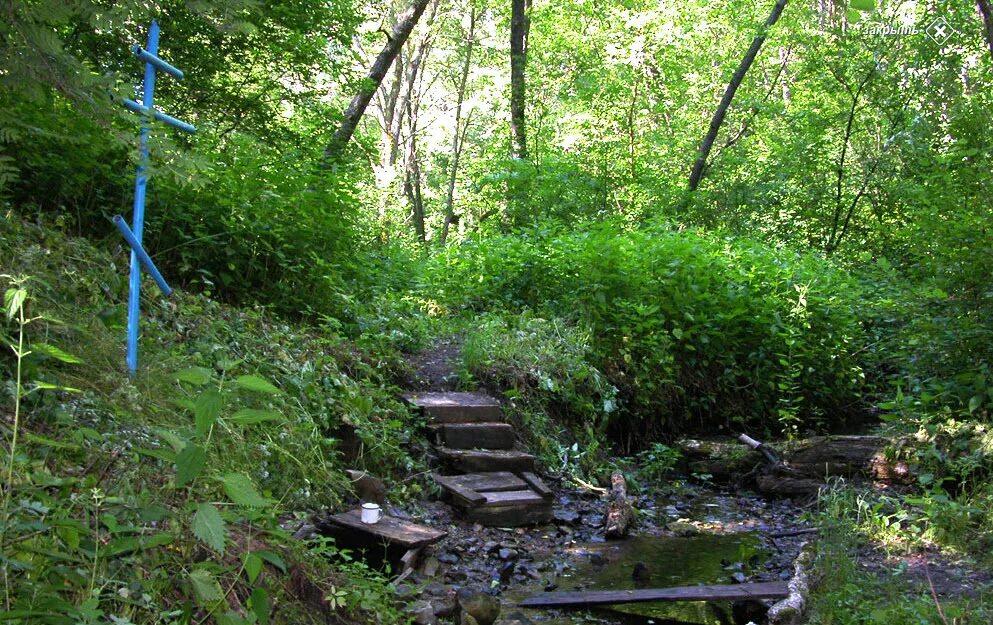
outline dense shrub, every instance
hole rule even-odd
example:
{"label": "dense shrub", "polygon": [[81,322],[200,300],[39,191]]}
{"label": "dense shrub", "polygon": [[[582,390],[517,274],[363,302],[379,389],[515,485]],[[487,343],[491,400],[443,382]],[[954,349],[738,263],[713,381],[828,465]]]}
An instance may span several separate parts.
{"label": "dense shrub", "polygon": [[865,376],[859,357],[865,338],[859,319],[860,289],[856,280],[815,256],[775,250],[750,241],[658,227],[631,232],[610,224],[561,234],[552,227],[463,245],[429,263],[427,281],[434,296],[451,306],[479,310],[501,307],[511,312],[528,308],[563,318],[591,331],[592,361],[620,391],[623,426],[655,432],[760,425],[772,429],[794,429],[837,424],[859,416]]}

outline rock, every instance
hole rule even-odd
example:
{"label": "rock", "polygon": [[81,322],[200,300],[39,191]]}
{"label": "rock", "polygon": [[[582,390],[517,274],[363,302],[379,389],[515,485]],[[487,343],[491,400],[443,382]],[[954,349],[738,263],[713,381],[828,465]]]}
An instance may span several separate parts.
{"label": "rock", "polygon": [[450,591],[446,595],[446,596],[433,601],[434,611],[435,615],[440,618],[448,618],[454,616],[457,612],[457,604],[454,592]]}
{"label": "rock", "polygon": [[516,567],[516,561],[507,561],[499,568],[499,579],[502,584],[507,584],[512,577]]}
{"label": "rock", "polygon": [[310,523],[304,523],[293,533],[293,538],[297,540],[306,540],[314,536],[316,532],[316,527]]}
{"label": "rock", "polygon": [[685,520],[681,519],[668,525],[668,529],[673,532],[678,536],[685,537],[697,535],[701,532],[694,524]]}
{"label": "rock", "polygon": [[501,548],[498,552],[498,556],[500,560],[506,561],[515,560],[519,558],[519,554],[516,550],[507,548]]}
{"label": "rock", "polygon": [[453,569],[445,572],[445,579],[451,582],[464,582],[468,580],[468,573],[465,571],[457,569]]}
{"label": "rock", "polygon": [[514,612],[499,620],[496,625],[532,625],[532,621],[520,612]]}
{"label": "rock", "polygon": [[646,564],[639,561],[634,565],[632,573],[632,579],[639,581],[647,581],[650,577],[650,572]]}
{"label": "rock", "polygon": [[461,588],[456,595],[456,600],[459,608],[462,625],[492,625],[500,614],[500,604],[497,599],[485,593],[468,588]]}
{"label": "rock", "polygon": [[450,552],[446,552],[438,556],[437,559],[440,562],[447,564],[455,564],[459,562],[459,556],[455,554]]}
{"label": "rock", "polygon": [[599,528],[603,527],[604,521],[604,514],[591,514],[583,517],[583,524],[589,527],[595,528]]}
{"label": "rock", "polygon": [[351,481],[354,489],[359,498],[364,502],[374,502],[382,506],[386,504],[386,489],[385,484],[382,480],[362,471],[349,469],[346,473]]}
{"label": "rock", "polygon": [[549,582],[547,583],[546,583],[543,589],[546,592],[552,592],[556,590],[559,586],[557,583],[553,582]]}
{"label": "rock", "polygon": [[440,561],[436,558],[432,556],[425,559],[421,567],[421,573],[426,577],[433,577],[437,574],[440,567]]}
{"label": "rock", "polygon": [[558,508],[558,509],[553,510],[553,518],[555,522],[563,524],[572,525],[576,524],[580,521],[581,515],[578,511],[575,510]]}
{"label": "rock", "polygon": [[747,582],[748,580],[747,576],[741,571],[737,571],[732,574],[732,580],[736,583],[743,584]]}
{"label": "rock", "polygon": [[590,561],[593,567],[601,567],[605,565],[608,561],[601,553],[590,553]]}
{"label": "rock", "polygon": [[430,602],[426,601],[418,601],[411,606],[407,611],[412,615],[414,623],[418,625],[437,625],[438,621],[434,608]]}

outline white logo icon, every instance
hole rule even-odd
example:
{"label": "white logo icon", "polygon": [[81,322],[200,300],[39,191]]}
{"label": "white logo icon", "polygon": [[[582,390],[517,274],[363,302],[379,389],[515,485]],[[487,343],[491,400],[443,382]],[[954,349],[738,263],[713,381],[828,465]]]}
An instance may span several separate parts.
{"label": "white logo icon", "polygon": [[939,17],[926,28],[926,32],[935,43],[942,45],[957,32],[954,28],[949,25],[942,17]]}

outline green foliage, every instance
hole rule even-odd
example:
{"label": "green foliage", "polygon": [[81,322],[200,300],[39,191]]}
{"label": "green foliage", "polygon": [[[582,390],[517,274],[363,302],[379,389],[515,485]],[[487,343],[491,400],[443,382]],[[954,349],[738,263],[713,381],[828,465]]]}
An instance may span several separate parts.
{"label": "green foliage", "polygon": [[463,347],[463,363],[468,377],[485,386],[504,393],[512,401],[507,410],[509,418],[518,421],[532,449],[536,450],[548,469],[560,472],[591,469],[604,440],[607,427],[617,407],[616,390],[590,362],[592,354],[590,334],[559,320],[540,318],[525,311],[519,316],[490,314],[474,321],[467,333]]}
{"label": "green foliage", "polygon": [[452,308],[479,310],[499,306],[511,312],[529,308],[588,329],[589,350],[582,356],[618,390],[619,428],[657,435],[687,428],[726,428],[748,426],[790,431],[839,423],[859,417],[864,377],[860,355],[867,339],[859,321],[861,306],[859,282],[818,257],[771,249],[750,241],[658,227],[639,231],[604,225],[565,233],[548,228],[466,244],[428,264],[428,290]]}
{"label": "green foliage", "polygon": [[[84,242],[19,221],[1,221],[0,266],[36,277],[18,281],[6,290],[2,335],[23,357],[0,360],[4,376],[2,403],[31,418],[3,429],[5,436],[20,434],[20,442],[9,441],[5,469],[2,535],[6,595],[0,611],[13,622],[84,623],[97,622],[182,623],[191,617],[221,623],[265,623],[275,614],[294,622],[317,622],[295,599],[288,562],[297,568],[296,579],[328,593],[334,586],[354,589],[338,613],[360,622],[395,612],[382,577],[356,564],[330,566],[326,558],[334,548],[307,550],[280,525],[290,513],[339,502],[350,484],[343,474],[340,430],[346,423],[368,446],[363,456],[349,460],[387,474],[391,465],[405,475],[420,467],[404,450],[408,413],[361,351],[331,331],[318,337],[260,312],[235,311],[198,296],[180,295],[174,304],[147,307],[143,321],[142,372],[133,382],[124,377],[120,348],[124,301],[106,297],[122,279],[113,272],[114,260]],[[389,362],[386,342],[375,363]],[[241,614],[229,611],[232,600],[246,608]],[[73,325],[57,321],[72,316]]]}

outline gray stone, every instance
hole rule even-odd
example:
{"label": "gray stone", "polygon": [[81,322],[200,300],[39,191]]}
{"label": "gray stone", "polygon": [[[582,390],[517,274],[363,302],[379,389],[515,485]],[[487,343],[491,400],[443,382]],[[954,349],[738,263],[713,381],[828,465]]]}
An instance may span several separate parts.
{"label": "gray stone", "polygon": [[470,624],[485,625],[493,625],[500,612],[500,602],[495,598],[482,592],[468,588],[461,588],[456,595],[456,600],[459,607],[462,625]]}
{"label": "gray stone", "polygon": [[434,608],[430,602],[426,601],[418,601],[411,606],[407,611],[412,615],[414,622],[418,625],[437,625],[438,621]]}

